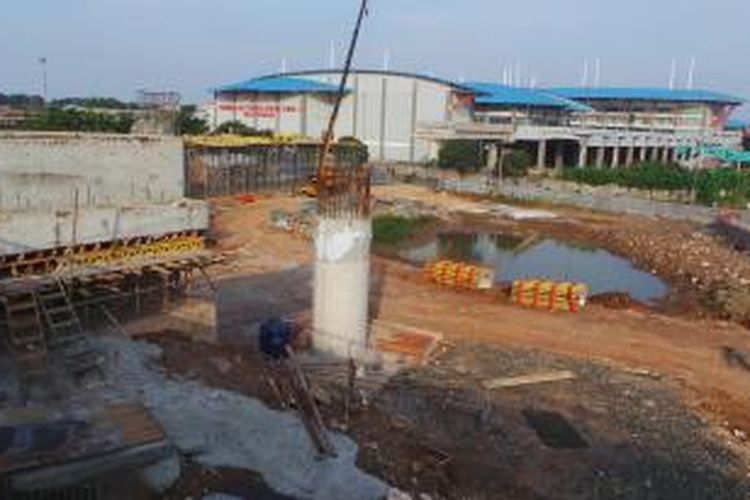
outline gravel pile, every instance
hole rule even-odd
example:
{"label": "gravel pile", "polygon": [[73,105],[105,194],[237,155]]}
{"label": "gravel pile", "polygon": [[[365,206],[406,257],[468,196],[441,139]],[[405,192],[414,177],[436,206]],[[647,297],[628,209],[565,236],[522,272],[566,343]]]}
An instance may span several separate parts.
{"label": "gravel pile", "polygon": [[[439,408],[447,399],[447,391],[438,397],[425,395],[451,384],[455,393],[463,393],[464,400],[488,379],[567,370],[575,374],[576,380],[486,392],[485,396],[492,403],[491,414],[481,422],[461,428],[462,445],[493,457],[497,466],[517,478],[533,477],[534,464],[556,461],[565,452],[563,479],[550,474],[533,486],[537,493],[544,495],[556,490],[556,498],[625,498],[746,499],[750,493],[741,460],[724,441],[710,430],[709,425],[685,407],[673,386],[656,373],[628,373],[597,364],[525,349],[500,349],[481,344],[466,344],[447,352],[435,365],[402,378],[389,400],[397,410],[418,421],[430,413],[430,434],[435,437],[456,432],[456,419],[446,414],[441,418]],[[529,408],[555,412],[567,418],[589,445],[587,449],[573,452],[541,448],[527,437],[530,432],[518,415]],[[495,434],[503,437],[494,453],[485,449]],[[446,451],[454,454],[446,437],[437,443]],[[429,400],[436,401],[437,408],[430,406]]]}

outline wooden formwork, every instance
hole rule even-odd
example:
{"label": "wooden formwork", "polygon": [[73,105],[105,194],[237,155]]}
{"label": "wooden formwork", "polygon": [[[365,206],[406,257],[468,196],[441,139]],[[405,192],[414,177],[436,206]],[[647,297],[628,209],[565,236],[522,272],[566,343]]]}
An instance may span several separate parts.
{"label": "wooden formwork", "polygon": [[[15,357],[21,379],[45,377],[46,351],[62,349],[67,361],[66,348],[80,359],[85,353],[85,332],[104,324],[115,324],[161,311],[183,293],[192,274],[220,261],[222,257],[204,250],[203,236],[193,233],[180,233],[166,236],[79,246],[7,257],[0,264],[5,279],[0,279],[0,343]],[[77,341],[58,346],[61,335]]]}
{"label": "wooden formwork", "polygon": [[202,251],[205,246],[205,238],[199,231],[188,231],[157,236],[147,236],[93,243],[75,245],[30,251],[22,253],[0,255],[0,282],[7,279],[51,275],[63,275],[67,273],[91,272],[144,259],[167,258],[177,255]]}

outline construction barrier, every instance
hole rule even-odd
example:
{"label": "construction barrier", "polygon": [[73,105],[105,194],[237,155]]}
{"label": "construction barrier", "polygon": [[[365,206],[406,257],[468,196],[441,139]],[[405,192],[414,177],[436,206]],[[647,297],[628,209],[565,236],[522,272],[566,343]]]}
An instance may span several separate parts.
{"label": "construction barrier", "polygon": [[491,289],[494,285],[494,277],[495,273],[492,268],[484,267],[461,262],[446,260],[432,262],[427,264],[424,269],[426,278],[431,281],[441,285],[459,289],[471,289],[478,290]]}
{"label": "construction barrier", "polygon": [[579,283],[572,283],[537,280],[515,280],[512,285],[511,296],[512,301],[520,306],[548,309],[552,311],[561,311],[578,312],[586,305],[589,290],[587,285]]}

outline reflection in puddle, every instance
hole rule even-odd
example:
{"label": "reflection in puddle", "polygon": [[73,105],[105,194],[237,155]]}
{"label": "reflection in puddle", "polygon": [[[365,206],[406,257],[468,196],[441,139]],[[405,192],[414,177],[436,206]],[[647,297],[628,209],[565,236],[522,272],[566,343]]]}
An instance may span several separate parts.
{"label": "reflection in puddle", "polygon": [[525,238],[499,234],[477,233],[444,233],[425,245],[402,251],[401,256],[409,261],[421,263],[438,258],[444,258],[485,264],[496,268],[496,280],[505,282],[527,278],[539,278],[557,281],[585,282],[593,294],[609,292],[625,292],[641,302],[652,303],[668,294],[668,286],[659,278],[635,268],[628,260],[596,247],[577,244],[534,235]]}

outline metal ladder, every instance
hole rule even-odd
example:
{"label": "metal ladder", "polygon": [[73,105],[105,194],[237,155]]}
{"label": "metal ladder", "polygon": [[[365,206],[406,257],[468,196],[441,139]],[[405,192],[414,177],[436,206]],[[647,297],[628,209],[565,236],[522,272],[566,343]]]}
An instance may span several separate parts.
{"label": "metal ladder", "polygon": [[100,358],[93,349],[77,315],[63,283],[58,277],[54,283],[45,288],[37,289],[35,293],[37,301],[44,317],[49,334],[47,341],[51,349],[57,350],[62,353],[67,370],[75,376],[80,376],[90,371],[100,369]]}
{"label": "metal ladder", "polygon": [[1,300],[5,311],[4,327],[8,349],[12,354],[18,368],[19,377],[22,382],[28,382],[32,379],[48,376],[48,353],[44,334],[44,330],[40,316],[36,296],[32,291],[17,291],[17,292],[4,295]]}

